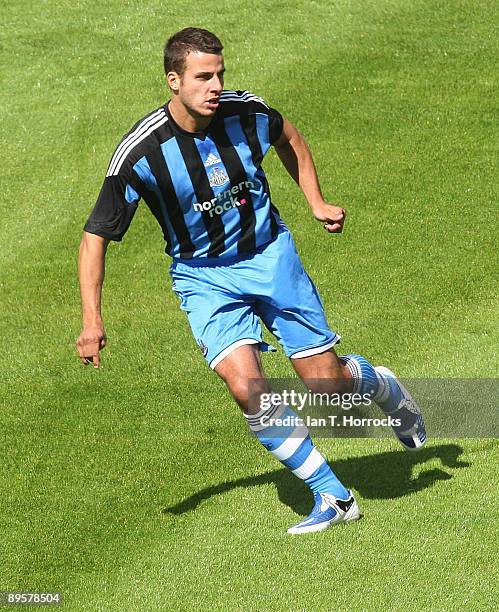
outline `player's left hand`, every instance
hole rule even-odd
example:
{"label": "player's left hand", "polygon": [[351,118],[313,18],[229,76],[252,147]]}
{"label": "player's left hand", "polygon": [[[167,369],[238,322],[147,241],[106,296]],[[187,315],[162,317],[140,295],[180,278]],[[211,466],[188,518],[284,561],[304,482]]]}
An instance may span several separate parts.
{"label": "player's left hand", "polygon": [[313,211],[316,219],[323,222],[325,230],[330,233],[338,233],[342,232],[343,227],[346,215],[345,211],[343,208],[324,203],[318,207],[315,207]]}

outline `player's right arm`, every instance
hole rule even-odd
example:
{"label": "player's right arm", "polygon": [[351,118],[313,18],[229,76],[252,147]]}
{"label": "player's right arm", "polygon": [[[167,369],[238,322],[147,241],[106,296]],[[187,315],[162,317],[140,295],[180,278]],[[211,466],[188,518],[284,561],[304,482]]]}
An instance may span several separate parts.
{"label": "player's right arm", "polygon": [[78,265],[82,312],[82,331],[77,340],[77,348],[81,361],[85,366],[92,362],[95,369],[100,365],[99,351],[106,346],[106,338],[101,311],[101,299],[102,289],[105,273],[105,259],[106,251],[109,240],[100,236],[84,231],[80,246]]}
{"label": "player's right arm", "polygon": [[130,157],[122,157],[119,165],[115,166],[113,161],[122,147],[119,145],[112,159],[110,168],[105,178],[97,201],[85,225],[80,247],[78,268],[82,310],[82,330],[76,344],[81,361],[85,366],[91,362],[96,369],[101,365],[99,351],[105,347],[107,341],[101,312],[101,297],[105,271],[105,257],[109,241],[121,241],[128,228],[136,210],[140,198],[134,187],[138,187],[138,177],[134,177]]}

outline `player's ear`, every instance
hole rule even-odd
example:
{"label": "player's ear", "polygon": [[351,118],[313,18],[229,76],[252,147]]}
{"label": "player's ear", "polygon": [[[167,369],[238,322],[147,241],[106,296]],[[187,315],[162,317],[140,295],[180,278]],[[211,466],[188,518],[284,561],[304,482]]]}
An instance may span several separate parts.
{"label": "player's ear", "polygon": [[179,90],[180,80],[180,76],[175,71],[171,71],[167,73],[166,78],[167,83],[169,87],[173,92],[177,92]]}

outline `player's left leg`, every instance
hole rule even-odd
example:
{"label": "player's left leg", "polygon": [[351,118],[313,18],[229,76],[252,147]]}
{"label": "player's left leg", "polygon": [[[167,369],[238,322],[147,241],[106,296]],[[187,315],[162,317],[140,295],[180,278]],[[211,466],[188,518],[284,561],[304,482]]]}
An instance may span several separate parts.
{"label": "player's left leg", "polygon": [[408,450],[417,450],[423,446],[426,440],[426,430],[421,412],[417,404],[404,386],[391,370],[382,366],[374,367],[366,358],[359,355],[351,354],[338,357],[332,348],[326,352],[302,358],[291,358],[292,365],[298,374],[313,391],[324,393],[338,393],[351,392],[361,394],[369,394],[386,415],[390,416],[400,424],[392,427],[402,445]]}
{"label": "player's left leg", "polygon": [[[260,299],[258,306],[260,316],[272,333],[277,337],[301,378],[311,380],[315,392],[341,393],[350,392],[362,395],[369,394],[385,413],[400,422],[400,426],[392,428],[402,445],[409,450],[417,450],[426,442],[426,432],[421,411],[407,390],[391,371],[383,367],[374,367],[364,356],[353,354],[338,357],[332,348],[341,338],[329,328],[318,292],[314,284],[303,268],[290,234],[283,233],[273,246],[280,256],[271,260],[273,276],[278,282],[270,283],[267,293]],[[265,261],[263,257],[259,263],[264,266]]]}

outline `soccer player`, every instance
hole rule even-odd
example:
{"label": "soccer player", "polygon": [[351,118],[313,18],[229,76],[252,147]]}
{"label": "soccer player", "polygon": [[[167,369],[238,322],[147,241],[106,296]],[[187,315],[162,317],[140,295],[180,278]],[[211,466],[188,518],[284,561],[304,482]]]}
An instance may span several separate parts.
{"label": "soccer player", "polygon": [[[269,188],[261,163],[272,145],[289,174],[299,185],[314,216],[329,233],[341,232],[345,218],[345,211],[324,201],[309,148],[299,131],[261,98],[246,91],[224,90],[223,46],[217,36],[200,28],[186,28],[168,39],[164,52],[164,67],[171,100],[136,123],[118,145],[113,154],[97,202],[85,226],[78,260],[84,325],[76,344],[82,363],[100,367],[99,351],[107,344],[100,304],[108,241],[121,241],[142,198],[160,224],[166,241],[166,252],[173,258],[170,274],[196,341],[210,367],[223,379],[233,397],[242,409],[249,426],[264,447],[310,487],[316,501],[310,515],[287,531],[296,534],[322,530],[333,524],[357,519],[361,515],[353,494],[339,481],[290,406],[278,404],[265,411],[249,395],[270,392],[258,352],[270,348],[262,339],[260,320],[276,336],[299,376],[321,392],[370,394],[383,411],[403,424],[394,430],[403,447],[417,450],[427,439],[422,416],[416,403],[390,370],[372,366],[368,360],[357,354],[337,356],[334,347],[340,336],[329,328],[317,290],[303,268],[290,233],[271,199]],[[297,425],[284,427],[287,416]]]}

